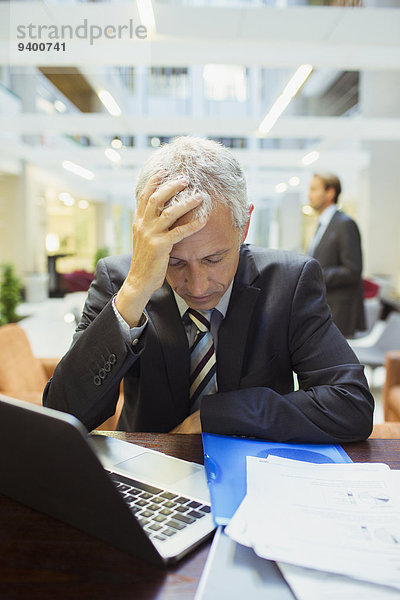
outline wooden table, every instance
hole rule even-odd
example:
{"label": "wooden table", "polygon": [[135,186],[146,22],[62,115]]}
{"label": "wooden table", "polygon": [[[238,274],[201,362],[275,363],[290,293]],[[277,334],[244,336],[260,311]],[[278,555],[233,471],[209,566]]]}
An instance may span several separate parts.
{"label": "wooden table", "polygon": [[[206,542],[173,568],[163,570],[126,554],[101,541],[60,522],[26,507],[4,496],[0,496],[0,598],[7,600],[100,600],[104,599],[111,600],[188,600],[193,599],[211,542]],[[163,434],[133,434],[106,432],[110,435],[181,458],[200,463],[203,461],[201,435]],[[385,462],[393,469],[400,469],[400,439],[371,439],[365,442],[342,446],[355,462]]]}

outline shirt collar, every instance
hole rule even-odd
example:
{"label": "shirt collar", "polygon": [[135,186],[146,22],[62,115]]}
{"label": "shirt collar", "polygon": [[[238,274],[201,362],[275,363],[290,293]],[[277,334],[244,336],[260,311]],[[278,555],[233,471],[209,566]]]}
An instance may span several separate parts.
{"label": "shirt collar", "polygon": [[[233,279],[231,283],[215,308],[221,313],[223,318],[225,318],[229,303],[231,295],[233,284]],[[185,313],[189,308],[186,302],[173,290],[174,295],[178,308],[181,318],[182,318]]]}
{"label": "shirt collar", "polygon": [[336,204],[332,204],[327,207],[321,214],[319,219],[319,223],[323,226],[327,226],[338,209]]}

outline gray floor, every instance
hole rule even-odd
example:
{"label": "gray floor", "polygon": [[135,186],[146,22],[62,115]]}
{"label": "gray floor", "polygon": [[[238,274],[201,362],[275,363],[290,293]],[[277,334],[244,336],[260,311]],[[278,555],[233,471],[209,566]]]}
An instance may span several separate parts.
{"label": "gray floor", "polygon": [[31,344],[34,355],[41,357],[60,357],[66,352],[70,345],[75,327],[75,321],[74,312],[81,313],[84,301],[86,297],[86,292],[79,293],[68,294],[63,298],[49,298],[41,302],[33,303],[23,303],[18,306],[18,314],[25,317],[18,323],[26,332]]}
{"label": "gray floor", "polygon": [[[41,302],[33,303],[22,303],[19,307],[18,312],[25,317],[18,324],[27,332],[34,354],[40,357],[60,357],[66,352],[70,345],[75,327],[75,320],[74,315],[81,312],[87,292],[78,292],[69,294],[62,298],[47,299]],[[383,423],[382,396],[382,388],[385,377],[384,367],[376,369],[373,373],[366,369],[366,375],[376,402],[374,419],[375,423]],[[357,340],[357,345],[371,344],[379,332],[379,322],[371,334],[367,337]]]}

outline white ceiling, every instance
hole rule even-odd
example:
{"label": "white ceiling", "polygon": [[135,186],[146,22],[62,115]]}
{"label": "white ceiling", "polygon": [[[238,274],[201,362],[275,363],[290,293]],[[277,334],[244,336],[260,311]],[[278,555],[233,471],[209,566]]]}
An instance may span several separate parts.
{"label": "white ceiling", "polygon": [[[0,64],[25,67],[74,65],[84,71],[88,68],[101,73],[105,66],[141,64],[177,66],[197,66],[207,63],[261,65],[266,67],[295,69],[302,63],[310,63],[317,69],[388,71],[400,75],[400,9],[378,8],[347,9],[328,7],[304,7],[280,9],[260,6],[234,7],[191,6],[153,2],[158,31],[146,41],[100,40],[92,45],[80,39],[68,44],[66,52],[17,52],[16,26],[40,15],[43,23],[79,25],[85,17],[89,23],[127,23],[131,18],[137,25],[136,3],[91,3],[21,2],[0,4]],[[96,172],[95,183],[81,185],[99,196],[118,193],[131,196],[132,185],[137,169],[148,152],[126,148],[122,154],[122,166],[116,170],[105,157],[102,148],[34,148],[18,140],[15,134],[57,136],[58,134],[113,135],[118,131],[125,134],[170,135],[199,132],[205,135],[237,137],[254,136],[259,123],[254,118],[213,118],[140,116],[124,113],[119,119],[106,114],[0,114],[0,136],[7,134],[7,143],[0,143],[0,164],[17,164],[19,160],[26,160],[65,178],[60,161],[77,156],[82,163]],[[379,140],[400,140],[400,118],[365,118],[361,115],[343,118],[309,117],[292,117],[283,115],[271,132],[271,137],[285,139],[292,138],[319,139],[319,146],[325,150],[324,159],[327,163],[362,168],[368,165],[369,157],[361,142]],[[250,168],[263,167],[269,169],[268,185],[285,169],[293,172],[300,169],[300,160],[305,151],[283,150],[246,151],[239,152],[241,162]],[[351,147],[342,150],[343,140],[351,140]],[[259,186],[266,184],[266,175],[260,174]]]}
{"label": "white ceiling", "polygon": [[99,65],[131,65],[139,55],[153,65],[186,66],[208,63],[239,64],[256,64],[271,67],[295,67],[302,63],[310,63],[317,67],[328,67],[338,69],[400,69],[400,10],[396,8],[367,8],[357,9],[326,7],[289,7],[284,9],[254,6],[244,7],[201,7],[153,2],[157,31],[146,40],[100,40],[90,47],[86,41],[75,39],[73,44],[68,44],[67,52],[51,52],[44,55],[36,52],[18,52],[15,46],[16,26],[22,23],[28,24],[33,13],[40,23],[80,25],[85,17],[89,23],[101,25],[108,23],[127,24],[131,18],[135,25],[139,23],[135,2],[79,3],[29,2],[10,2],[12,8],[7,10],[8,3],[0,3],[0,22],[11,22],[11,27],[1,36],[0,59],[14,65],[72,65],[78,66]]}

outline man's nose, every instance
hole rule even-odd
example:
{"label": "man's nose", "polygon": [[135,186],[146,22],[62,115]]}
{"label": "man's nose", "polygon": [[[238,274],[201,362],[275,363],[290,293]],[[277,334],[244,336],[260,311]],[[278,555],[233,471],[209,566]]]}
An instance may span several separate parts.
{"label": "man's nose", "polygon": [[202,266],[190,266],[187,271],[186,278],[187,288],[191,295],[199,297],[207,293],[208,287],[208,279],[207,270]]}

